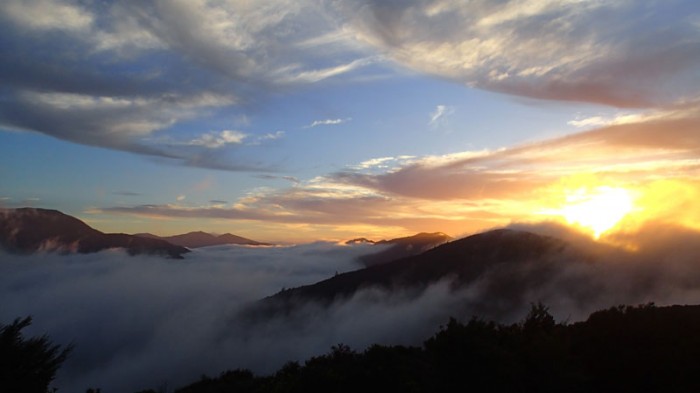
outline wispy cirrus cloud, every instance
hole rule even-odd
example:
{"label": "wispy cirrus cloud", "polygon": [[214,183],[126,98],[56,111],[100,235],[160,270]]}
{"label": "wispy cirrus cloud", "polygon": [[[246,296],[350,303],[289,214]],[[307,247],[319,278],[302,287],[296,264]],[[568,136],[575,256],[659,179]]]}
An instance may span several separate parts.
{"label": "wispy cirrus cloud", "polygon": [[391,157],[384,157],[374,158],[360,162],[359,164],[349,166],[350,169],[358,170],[362,171],[373,170],[378,170],[385,171],[391,168],[394,168],[398,166],[404,165],[417,157],[409,155],[401,155],[403,156]]}
{"label": "wispy cirrus cloud", "polygon": [[435,128],[440,127],[445,127],[448,123],[448,117],[454,114],[455,110],[454,106],[442,105],[437,105],[434,111],[430,113],[430,119],[428,125]]}
{"label": "wispy cirrus cloud", "polygon": [[220,132],[204,134],[199,137],[188,142],[185,144],[192,146],[202,146],[207,148],[216,149],[230,144],[239,145],[249,136],[241,131],[233,130],[224,130]]}
{"label": "wispy cirrus cloud", "polygon": [[284,75],[278,78],[278,82],[284,84],[309,83],[314,83],[322,81],[329,78],[344,74],[374,63],[374,59],[369,58],[357,59],[345,64],[319,69],[299,71],[296,65],[277,70]]}
{"label": "wispy cirrus cloud", "polygon": [[644,114],[638,113],[622,113],[612,117],[593,116],[582,118],[577,118],[566,123],[578,128],[584,128],[599,127],[611,125],[632,123],[639,122],[646,118],[652,117],[654,113],[648,113]]}
{"label": "wispy cirrus cloud", "polygon": [[259,174],[254,176],[256,177],[256,178],[268,180],[275,180],[280,179],[288,181],[295,184],[299,184],[301,182],[299,178],[292,176],[283,176],[267,174]]}
{"label": "wispy cirrus cloud", "polygon": [[247,143],[249,145],[260,145],[267,142],[278,140],[284,138],[286,133],[283,131],[275,131],[277,132],[263,134],[257,136]]}
{"label": "wispy cirrus cloud", "polygon": [[349,122],[353,119],[349,117],[345,118],[325,119],[320,120],[316,120],[309,124],[303,127],[306,128],[312,128],[320,126],[334,125],[338,125]]}
{"label": "wispy cirrus cloud", "polygon": [[261,136],[259,138],[261,141],[272,140],[280,139],[284,137],[286,132],[282,131],[277,131],[273,133],[268,133]]}

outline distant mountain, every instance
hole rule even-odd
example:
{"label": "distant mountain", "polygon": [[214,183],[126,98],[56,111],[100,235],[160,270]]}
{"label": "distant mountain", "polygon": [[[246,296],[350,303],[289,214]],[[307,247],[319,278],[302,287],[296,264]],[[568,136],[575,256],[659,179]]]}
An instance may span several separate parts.
{"label": "distant mountain", "polygon": [[189,248],[196,248],[209,246],[224,245],[230,244],[239,245],[268,246],[272,244],[259,242],[228,233],[218,236],[200,231],[195,231],[184,234],[162,237],[148,233],[141,233],[133,235],[139,237],[164,240],[172,244]]}
{"label": "distant mountain", "polygon": [[346,245],[359,244],[363,244],[367,243],[371,244],[375,244],[376,242],[372,240],[368,239],[364,237],[359,237],[361,238],[357,238],[349,240],[345,242]]}
{"label": "distant mountain", "polygon": [[190,250],[180,246],[174,245],[159,239],[152,239],[124,234],[106,234],[92,228],[77,218],[67,215],[55,210],[32,208],[20,208],[18,209],[0,209],[0,247],[8,252],[22,254],[27,254],[39,251],[67,253],[91,253],[114,248],[124,248],[130,255],[145,254],[160,255],[179,259]]}
{"label": "distant mountain", "polygon": [[[262,313],[288,311],[298,302],[315,301],[328,305],[335,300],[349,297],[362,288],[376,287],[388,290],[421,290],[432,284],[444,279],[451,280],[454,289],[467,286],[480,280],[480,290],[487,294],[482,298],[492,298],[504,304],[515,303],[530,289],[547,282],[558,270],[558,265],[567,261],[593,262],[596,257],[577,249],[560,239],[516,230],[500,229],[471,236],[444,244],[418,255],[397,260],[338,275],[315,284],[286,290],[265,299],[260,304]],[[488,272],[490,280],[483,280]]]}
{"label": "distant mountain", "polygon": [[420,254],[442,244],[449,242],[453,238],[441,232],[434,233],[420,233],[412,236],[374,242],[365,238],[361,238],[350,240],[345,244],[370,243],[377,245],[392,245],[389,248],[379,252],[362,256],[358,258],[365,266],[373,266],[393,261],[399,259]]}

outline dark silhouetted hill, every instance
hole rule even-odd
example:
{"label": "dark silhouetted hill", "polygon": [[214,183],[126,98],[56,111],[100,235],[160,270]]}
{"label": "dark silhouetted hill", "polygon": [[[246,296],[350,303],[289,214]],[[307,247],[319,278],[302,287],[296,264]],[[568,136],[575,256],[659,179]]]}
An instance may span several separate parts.
{"label": "dark silhouetted hill", "polygon": [[361,353],[341,344],[333,347],[329,353],[308,359],[304,363],[290,362],[272,375],[258,376],[245,369],[224,372],[217,378],[202,377],[199,381],[175,391],[179,393],[250,392],[337,392],[341,393],[370,392],[444,392],[544,393],[565,392],[591,393],[596,392],[637,393],[700,392],[700,340],[697,333],[700,329],[700,306],[621,306],[593,313],[586,321],[573,324],[557,323],[543,305],[533,305],[527,317],[519,323],[506,325],[475,318],[463,324],[453,319],[419,347],[373,345]]}
{"label": "dark silhouetted hill", "polygon": [[350,240],[345,244],[368,243],[373,243],[377,245],[390,245],[390,247],[382,251],[362,256],[358,259],[366,266],[373,266],[393,261],[399,259],[420,254],[442,244],[449,242],[453,238],[443,233],[437,232],[435,233],[420,233],[412,236],[374,242],[365,238],[361,238]]}
{"label": "dark silhouetted hill", "polygon": [[[298,304],[312,301],[327,305],[337,300],[350,297],[359,290],[367,288],[378,288],[390,291],[414,290],[418,293],[429,285],[448,279],[453,289],[467,286],[481,280],[480,288],[483,298],[492,298],[504,305],[516,305],[526,292],[546,283],[559,271],[560,264],[574,261],[593,262],[596,257],[577,249],[560,239],[516,230],[500,229],[471,236],[444,244],[418,255],[338,275],[314,284],[285,290],[263,300],[255,306],[261,315],[290,311]],[[483,280],[487,272],[490,280]]]}
{"label": "dark silhouetted hill", "polygon": [[163,237],[148,233],[140,233],[134,235],[140,237],[158,239],[164,240],[172,244],[189,248],[195,248],[231,244],[236,245],[268,246],[272,244],[259,242],[249,239],[228,233],[218,236],[200,231],[195,231],[184,234],[171,236]]}
{"label": "dark silhouetted hill", "polygon": [[77,218],[67,215],[55,210],[32,208],[0,209],[0,246],[9,253],[28,254],[39,251],[65,253],[92,253],[108,249],[123,248],[131,255],[146,254],[159,255],[181,259],[183,254],[190,252],[185,248],[171,244],[163,240],[146,238],[123,234],[106,234],[92,228]]}
{"label": "dark silhouetted hill", "polygon": [[53,344],[47,335],[26,338],[22,332],[26,328],[33,322],[31,317],[15,319],[11,324],[4,325],[0,320],[0,391],[7,392],[46,393],[57,389],[49,389],[49,385],[54,379],[56,373],[71,352],[73,347],[69,346],[62,349],[60,345]]}

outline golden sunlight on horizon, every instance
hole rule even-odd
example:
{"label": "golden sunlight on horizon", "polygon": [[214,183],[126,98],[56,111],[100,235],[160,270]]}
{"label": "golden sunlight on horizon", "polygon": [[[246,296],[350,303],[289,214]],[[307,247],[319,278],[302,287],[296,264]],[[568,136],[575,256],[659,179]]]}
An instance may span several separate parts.
{"label": "golden sunlight on horizon", "polygon": [[[700,231],[700,207],[696,202],[700,197],[700,182],[686,178],[664,179],[645,179],[588,173],[561,177],[527,195],[498,199],[485,199],[478,203],[467,203],[463,200],[451,201],[434,200],[408,201],[405,206],[380,212],[368,219],[359,218],[353,222],[342,216],[338,222],[299,222],[239,220],[191,216],[171,217],[155,214],[114,215],[109,212],[91,211],[87,216],[75,215],[105,233],[133,233],[148,232],[163,236],[169,236],[198,231],[221,234],[231,233],[258,241],[283,244],[298,244],[320,241],[338,242],[360,237],[376,240],[406,237],[421,232],[444,232],[456,239],[521,222],[537,223],[554,221],[575,229],[598,241],[634,248],[638,244],[629,244],[629,235],[654,226],[678,226]],[[179,212],[188,213],[207,209],[183,208]]]}
{"label": "golden sunlight on horizon", "polygon": [[552,215],[560,217],[570,225],[574,225],[585,229],[591,232],[596,240],[604,233],[610,230],[619,224],[624,218],[635,209],[634,200],[630,191],[622,187],[602,186],[584,186],[565,190],[565,200],[560,208],[543,210],[540,214]]}
{"label": "golden sunlight on horizon", "polygon": [[599,239],[601,234],[615,227],[633,208],[633,200],[628,190],[619,187],[599,186],[592,190],[580,189],[566,196],[567,204],[562,208],[561,213],[566,220],[571,224],[577,224],[593,231],[594,239]]}

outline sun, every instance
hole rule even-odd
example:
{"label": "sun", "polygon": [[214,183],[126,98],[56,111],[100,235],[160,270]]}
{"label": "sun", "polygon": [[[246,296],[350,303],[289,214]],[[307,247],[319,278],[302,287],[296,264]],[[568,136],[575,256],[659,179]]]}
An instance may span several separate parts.
{"label": "sun", "polygon": [[633,199],[629,191],[621,187],[599,186],[592,188],[583,187],[573,191],[567,192],[565,205],[557,212],[570,224],[575,224],[591,230],[597,240],[600,235],[614,227],[620,220],[633,210]]}

